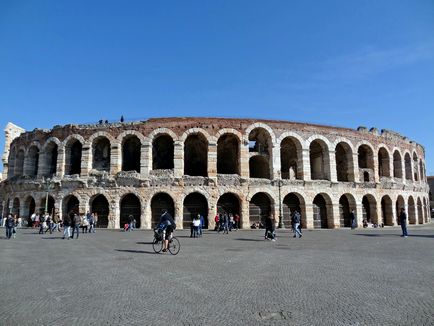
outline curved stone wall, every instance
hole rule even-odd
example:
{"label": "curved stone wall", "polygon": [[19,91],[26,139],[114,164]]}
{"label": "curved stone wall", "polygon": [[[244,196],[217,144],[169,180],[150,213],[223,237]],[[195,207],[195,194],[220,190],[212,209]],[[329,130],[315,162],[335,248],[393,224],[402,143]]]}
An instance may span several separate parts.
{"label": "curved stone wall", "polygon": [[375,224],[397,225],[397,209],[403,207],[407,209],[410,225],[430,222],[428,188],[425,170],[425,155],[423,147],[392,131],[361,128],[357,130],[281,121],[209,118],[162,118],[130,123],[55,126],[52,130],[36,130],[22,134],[10,144],[8,158],[4,165],[3,175],[5,179],[1,184],[1,208],[4,213],[9,212],[27,217],[34,211],[44,211],[48,194],[49,211],[65,214],[72,210],[81,212],[94,211],[100,214],[100,227],[120,228],[131,214],[136,217],[141,228],[149,229],[155,224],[162,208],[168,208],[175,216],[179,228],[188,227],[193,215],[199,213],[207,217],[207,227],[213,227],[215,213],[225,211],[240,215],[242,228],[246,228],[270,214],[278,219],[281,215],[285,226],[289,227],[289,211],[299,209],[302,214],[302,226],[309,228],[336,228],[349,226],[348,213],[354,208],[359,226],[364,218]]}

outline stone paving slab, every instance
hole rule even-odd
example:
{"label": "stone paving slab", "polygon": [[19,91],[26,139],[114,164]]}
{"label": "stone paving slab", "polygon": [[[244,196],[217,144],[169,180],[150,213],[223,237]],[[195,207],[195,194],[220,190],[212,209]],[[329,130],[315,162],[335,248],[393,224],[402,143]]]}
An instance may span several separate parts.
{"label": "stone paving slab", "polygon": [[81,234],[78,240],[62,240],[60,233],[41,235],[30,229],[20,229],[16,239],[6,240],[2,233],[0,241],[0,325],[281,325],[434,325],[434,224],[409,228],[410,238],[399,238],[400,228],[304,231],[303,239],[293,239],[289,230],[279,231],[277,242],[264,241],[262,230],[245,230],[223,235],[208,230],[202,238],[190,240],[188,231],[176,231],[181,243],[180,255],[154,254],[151,245],[152,231],[123,232],[98,229],[97,234]]}

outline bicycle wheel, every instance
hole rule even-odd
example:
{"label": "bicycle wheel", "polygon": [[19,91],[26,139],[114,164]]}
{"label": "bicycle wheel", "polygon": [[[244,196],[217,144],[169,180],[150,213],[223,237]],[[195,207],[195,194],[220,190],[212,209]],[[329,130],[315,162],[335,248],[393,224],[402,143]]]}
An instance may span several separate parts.
{"label": "bicycle wheel", "polygon": [[163,247],[163,241],[161,240],[159,240],[154,237],[152,244],[154,252],[156,253],[160,253],[162,251]]}
{"label": "bicycle wheel", "polygon": [[175,237],[171,237],[173,238],[169,241],[169,245],[168,248],[169,252],[173,255],[177,255],[179,253],[180,249],[180,244],[179,240]]}

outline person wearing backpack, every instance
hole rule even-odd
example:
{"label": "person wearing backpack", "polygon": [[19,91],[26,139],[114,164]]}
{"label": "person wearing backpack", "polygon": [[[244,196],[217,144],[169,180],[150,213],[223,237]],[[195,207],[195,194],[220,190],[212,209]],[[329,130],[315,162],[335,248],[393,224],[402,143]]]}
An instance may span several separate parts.
{"label": "person wearing backpack", "polygon": [[79,236],[79,231],[81,220],[79,215],[78,214],[74,214],[72,220],[72,235],[71,237],[73,240],[75,232],[77,234],[77,238],[76,236],[77,240]]}
{"label": "person wearing backpack", "polygon": [[297,209],[295,210],[292,216],[294,238],[296,238],[298,233],[300,239],[302,236],[302,235],[300,231],[301,216]]}
{"label": "person wearing backpack", "polygon": [[7,239],[10,239],[12,235],[14,227],[15,227],[15,223],[13,218],[11,214],[9,214],[6,220],[5,225],[6,231],[6,235]]}

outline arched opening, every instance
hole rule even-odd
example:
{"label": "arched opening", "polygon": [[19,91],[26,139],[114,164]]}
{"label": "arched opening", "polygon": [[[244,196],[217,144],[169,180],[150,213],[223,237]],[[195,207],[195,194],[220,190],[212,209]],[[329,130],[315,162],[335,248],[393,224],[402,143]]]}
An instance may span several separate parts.
{"label": "arched opening", "polygon": [[50,142],[45,148],[45,165],[46,169],[45,176],[47,177],[51,177],[56,174],[57,170],[58,149],[58,145],[54,142]]}
{"label": "arched opening", "polygon": [[374,159],[373,150],[367,145],[361,145],[358,150],[358,161],[359,165],[360,173],[363,177],[362,181],[365,182],[374,181],[370,179],[371,173],[373,176],[374,166]]}
{"label": "arched opening", "polygon": [[371,195],[365,195],[362,200],[362,208],[363,220],[365,220],[369,223],[373,223],[378,224],[377,211],[377,206],[375,198]]}
{"label": "arched opening", "polygon": [[46,205],[46,201],[47,197],[45,196],[41,199],[40,206],[40,214],[44,214],[47,213],[51,216],[53,216],[55,212],[55,200],[50,194],[48,197],[48,205]]}
{"label": "arched opening", "polygon": [[15,164],[14,175],[17,176],[22,176],[24,171],[24,156],[25,158],[24,150],[19,150],[16,157]]}
{"label": "arched opening", "polygon": [[336,168],[337,176],[337,180],[341,182],[345,182],[354,181],[353,155],[351,148],[348,144],[344,142],[340,142],[335,149]]}
{"label": "arched opening", "polygon": [[297,210],[301,215],[301,223],[303,227],[306,227],[305,204],[304,200],[302,196],[296,193],[290,193],[284,197],[282,204],[282,220],[284,227],[288,228],[291,227],[291,214]]}
{"label": "arched opening", "polygon": [[404,157],[405,161],[405,174],[406,180],[412,180],[411,162],[411,158],[409,154],[410,153],[406,153]]}
{"label": "arched opening", "polygon": [[414,199],[411,195],[408,199],[408,216],[409,224],[416,224],[416,208]]}
{"label": "arched opening", "polygon": [[403,178],[402,173],[402,160],[401,155],[396,149],[393,155],[394,173],[394,177],[397,178],[401,179]]}
{"label": "arched opening", "polygon": [[208,228],[208,203],[206,198],[202,194],[195,192],[186,196],[184,200],[183,207],[183,228],[189,229],[194,217],[200,214],[204,219],[204,224],[203,228]]}
{"label": "arched opening", "polygon": [[[234,194],[230,193],[226,193],[221,196],[220,197],[217,202],[217,213],[222,214],[226,213],[227,215],[232,214],[233,216],[238,215],[241,217],[240,209],[240,205],[239,198]],[[241,225],[241,221],[240,219],[240,223]]]}
{"label": "arched opening", "polygon": [[419,160],[419,165],[420,175],[421,173],[420,178],[420,180],[423,181],[425,180],[425,174],[423,166],[422,160]]}
{"label": "arched opening", "polygon": [[327,206],[331,203],[328,203],[322,194],[319,194],[314,198],[313,203],[313,210],[314,228],[317,229],[324,228],[328,228],[329,224],[328,222],[329,216],[329,210]]}
{"label": "arched opening", "polygon": [[32,196],[28,196],[26,200],[25,199],[24,211],[22,215],[23,219],[26,221],[30,218],[33,213],[35,213],[36,209],[36,204],[34,199]]}
{"label": "arched opening", "polygon": [[120,205],[120,228],[124,228],[124,225],[130,223],[130,215],[136,220],[136,228],[140,228],[141,224],[141,206],[140,199],[136,195],[132,194],[128,194],[122,198]]}
{"label": "arched opening", "polygon": [[330,180],[329,171],[329,155],[328,148],[325,142],[321,140],[314,140],[310,145],[310,158],[311,180]]}
{"label": "arched opening", "polygon": [[217,174],[240,174],[240,154],[239,152],[240,142],[237,136],[233,134],[227,133],[221,136],[218,140],[217,145]]}
{"label": "arched opening", "polygon": [[258,223],[264,225],[265,225],[265,219],[271,215],[271,202],[269,196],[265,193],[257,193],[251,198],[249,205],[249,212],[250,224]]}
{"label": "arched opening", "polygon": [[[162,134],[157,137],[153,140],[152,146],[153,162],[153,170],[170,169],[174,169],[174,142],[171,136],[166,134]],[[205,141],[205,146],[200,142],[196,143],[191,140],[197,138],[193,137],[190,141],[189,146],[193,146],[189,150],[194,152],[189,155],[194,155],[200,153],[202,160],[203,158],[203,154],[201,151],[205,150],[205,163],[206,161],[207,144]],[[205,169],[206,172],[206,166]]]}
{"label": "arched opening", "polygon": [[257,155],[250,158],[249,163],[250,178],[259,178],[270,179],[270,172],[269,163],[267,158],[261,155]]}
{"label": "arched opening", "polygon": [[[398,225],[400,225],[400,219],[399,217],[401,209],[404,208],[405,210],[405,202],[403,197],[402,196],[398,196],[396,203],[395,210],[397,222]],[[408,216],[408,211],[407,214]]]}
{"label": "arched opening", "polygon": [[286,137],[281,143],[280,147],[281,155],[281,178],[293,180],[298,179],[302,179],[302,172],[301,145],[299,141],[295,138],[291,137]]}
{"label": "arched opening", "polygon": [[100,194],[93,198],[93,199],[90,204],[90,208],[91,212],[97,215],[97,224],[96,226],[100,228],[107,228],[109,223],[109,218],[108,220],[110,210],[109,207],[109,203],[105,196],[101,194]]}
{"label": "arched opening", "polygon": [[[272,140],[270,135],[266,129],[262,128],[254,128],[249,134],[249,151],[250,155],[249,164],[250,173],[249,171],[250,178],[265,178],[270,179],[272,168]],[[268,172],[264,170],[268,168]]]}
{"label": "arched opening", "polygon": [[431,218],[431,213],[430,206],[426,203],[430,202],[426,200],[426,198],[423,199],[424,211],[424,217],[425,223],[428,223]]}
{"label": "arched opening", "polygon": [[175,220],[175,209],[174,202],[171,196],[166,193],[159,193],[155,195],[154,195],[151,201],[151,210],[152,216],[151,223],[152,223],[151,227],[154,228],[158,225],[163,210],[167,210],[167,211]]}
{"label": "arched opening", "polygon": [[27,175],[33,177],[37,176],[38,172],[39,158],[39,149],[35,146],[31,146],[28,151],[27,156],[27,158],[25,166],[25,175]]}
{"label": "arched opening", "polygon": [[418,168],[419,170],[418,158],[415,152],[413,155],[413,166],[414,172],[413,170],[414,176],[414,181],[419,181],[419,172]]}
{"label": "arched opening", "polygon": [[353,196],[349,194],[346,194],[342,195],[339,201],[340,226],[341,227],[351,227],[351,219],[350,214],[352,210],[356,211],[356,204],[355,200]]}
{"label": "arched opening", "polygon": [[12,148],[9,154],[8,163],[8,178],[14,177],[15,173],[16,157],[17,155],[15,147],[13,148]]}
{"label": "arched opening", "polygon": [[106,137],[98,137],[93,141],[92,152],[92,160],[93,164],[92,165],[93,169],[100,171],[105,171],[110,172],[111,147],[110,142]]}
{"label": "arched opening", "polygon": [[418,222],[419,224],[423,224],[424,222],[423,208],[421,199],[419,198],[418,197],[417,204],[417,208]]}
{"label": "arched opening", "polygon": [[8,216],[10,213],[10,200],[9,198],[6,202],[6,204],[4,208],[4,216]]}
{"label": "arched opening", "polygon": [[184,147],[184,174],[191,176],[200,176],[207,177],[208,149],[208,143],[205,137],[201,134],[193,134],[188,136],[185,142]]}
{"label": "arched opening", "polygon": [[389,225],[389,226],[393,225],[393,214],[392,201],[389,196],[387,196],[387,195],[383,197],[381,201],[382,220],[384,224],[385,225]]}
{"label": "arched opening", "polygon": [[[79,214],[79,201],[76,196],[70,195],[64,199],[63,202],[63,215]],[[45,207],[42,209],[45,210]],[[45,199],[44,202],[45,204]]]}
{"label": "arched opening", "polygon": [[79,140],[73,139],[67,145],[65,149],[65,160],[66,164],[65,169],[65,174],[68,175],[80,174],[81,173],[82,151],[82,145]]}
{"label": "arched opening", "polygon": [[14,198],[13,203],[13,205],[11,213],[14,217],[16,214],[19,218],[21,212],[20,211],[20,202],[19,198]]}
{"label": "arched opening", "polygon": [[380,179],[382,177],[390,177],[390,161],[388,151],[383,147],[379,149],[378,155],[379,175]]}
{"label": "arched opening", "polygon": [[122,150],[122,171],[134,171],[140,174],[141,170],[140,168],[141,162],[141,143],[138,137],[130,135],[126,137],[123,141]]}

